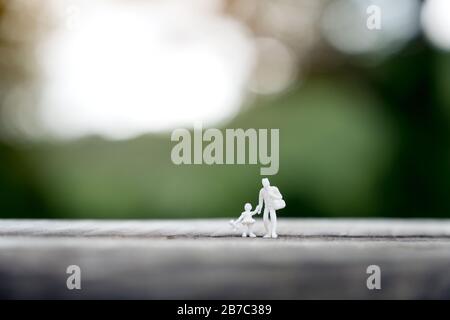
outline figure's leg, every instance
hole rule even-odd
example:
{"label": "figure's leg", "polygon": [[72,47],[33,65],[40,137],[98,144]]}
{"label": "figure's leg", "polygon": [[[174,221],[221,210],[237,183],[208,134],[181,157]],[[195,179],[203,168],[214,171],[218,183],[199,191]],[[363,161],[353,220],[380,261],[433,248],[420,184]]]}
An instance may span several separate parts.
{"label": "figure's leg", "polygon": [[264,208],[263,218],[264,224],[265,229],[266,233],[264,236],[264,238],[270,238],[271,236],[270,226],[269,215],[269,210],[266,208]]}
{"label": "figure's leg", "polygon": [[277,226],[277,220],[276,211],[273,209],[271,209],[270,212],[270,218],[272,227],[271,236],[273,238],[277,238],[278,236],[276,232]]}
{"label": "figure's leg", "polygon": [[252,228],[253,226],[254,225],[250,224],[248,226],[249,237],[252,237],[253,238],[257,236],[252,232]]}
{"label": "figure's leg", "polygon": [[249,225],[244,224],[243,229],[244,227],[244,230],[242,234],[242,237],[246,237],[247,236],[248,226]]}

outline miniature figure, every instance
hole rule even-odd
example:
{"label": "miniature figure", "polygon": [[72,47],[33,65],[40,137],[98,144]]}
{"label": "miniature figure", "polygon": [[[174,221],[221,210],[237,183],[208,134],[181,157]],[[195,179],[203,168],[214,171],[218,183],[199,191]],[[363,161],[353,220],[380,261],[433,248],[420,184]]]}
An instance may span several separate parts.
{"label": "miniature figure", "polygon": [[[264,203],[264,210],[263,217],[264,225],[266,232],[263,238],[277,238],[278,236],[276,232],[277,224],[277,220],[276,211],[285,207],[286,205],[278,188],[274,186],[270,186],[270,182],[267,178],[263,178],[262,181],[263,188],[260,190],[259,195],[258,214],[260,214]],[[269,212],[270,214],[270,221],[269,218]]]}
{"label": "miniature figure", "polygon": [[238,224],[240,224],[243,226],[244,230],[242,234],[242,237],[247,237],[247,235],[253,238],[257,236],[252,232],[253,223],[254,225],[255,221],[255,218],[254,220],[253,215],[255,215],[259,209],[258,205],[253,212],[252,210],[251,212],[252,207],[250,203],[246,203],[244,207],[245,211],[241,213],[240,217],[236,220],[231,220],[230,222],[232,226],[236,229]]}

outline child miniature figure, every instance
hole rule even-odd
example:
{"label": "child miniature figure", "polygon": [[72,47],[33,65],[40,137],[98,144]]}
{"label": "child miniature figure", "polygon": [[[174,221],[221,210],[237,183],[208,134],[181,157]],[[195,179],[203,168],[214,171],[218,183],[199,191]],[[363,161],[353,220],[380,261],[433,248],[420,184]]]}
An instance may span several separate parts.
{"label": "child miniature figure", "polygon": [[236,228],[238,224],[242,224],[244,230],[242,234],[242,237],[247,237],[247,235],[253,238],[257,236],[252,232],[252,228],[255,221],[252,216],[254,215],[258,212],[259,206],[256,207],[254,211],[251,211],[252,207],[251,203],[246,203],[244,207],[245,211],[241,213],[241,216],[236,220],[231,220],[230,223],[234,226],[232,227]]}

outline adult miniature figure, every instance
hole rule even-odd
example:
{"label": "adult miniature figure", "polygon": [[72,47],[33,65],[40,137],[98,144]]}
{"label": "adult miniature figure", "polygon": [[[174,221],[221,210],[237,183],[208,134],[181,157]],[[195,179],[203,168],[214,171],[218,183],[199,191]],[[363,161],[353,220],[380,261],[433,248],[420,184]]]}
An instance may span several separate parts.
{"label": "adult miniature figure", "polygon": [[[266,232],[263,238],[277,238],[278,236],[276,232],[277,226],[277,220],[276,211],[285,207],[286,205],[285,201],[283,200],[280,192],[277,187],[271,186],[269,181],[267,178],[263,178],[262,181],[263,188],[260,190],[259,195],[258,214],[260,214],[264,203],[264,210],[263,217],[264,225]],[[269,212],[270,214],[270,221],[269,218]]]}
{"label": "adult miniature figure", "polygon": [[242,237],[247,237],[247,235],[252,238],[256,237],[252,230],[253,224],[255,223],[255,219],[253,217],[257,212],[259,208],[257,206],[254,211],[251,211],[252,207],[250,203],[246,203],[244,207],[245,211],[241,213],[240,217],[235,221],[232,220],[230,223],[232,224],[234,228],[237,228],[237,225],[240,224],[242,225],[244,229],[242,235]]}

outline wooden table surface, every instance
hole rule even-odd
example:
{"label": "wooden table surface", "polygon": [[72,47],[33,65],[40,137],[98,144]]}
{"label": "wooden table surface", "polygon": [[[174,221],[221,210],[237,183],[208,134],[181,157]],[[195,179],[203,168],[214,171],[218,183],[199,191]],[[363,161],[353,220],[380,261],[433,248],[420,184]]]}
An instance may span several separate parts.
{"label": "wooden table surface", "polygon": [[[289,219],[280,217],[279,226],[279,239],[241,238],[238,231],[233,231],[225,219],[199,220],[117,220],[0,220],[0,298],[78,299],[82,298],[145,299],[343,299],[385,299],[450,298],[450,220],[409,220]],[[366,270],[369,265],[378,265],[381,269],[381,290],[368,290],[366,284],[367,276]],[[66,270],[69,265],[78,265],[81,270],[81,290],[68,290],[66,284],[67,276]],[[255,228],[258,235],[262,235],[262,224],[259,220]]]}

